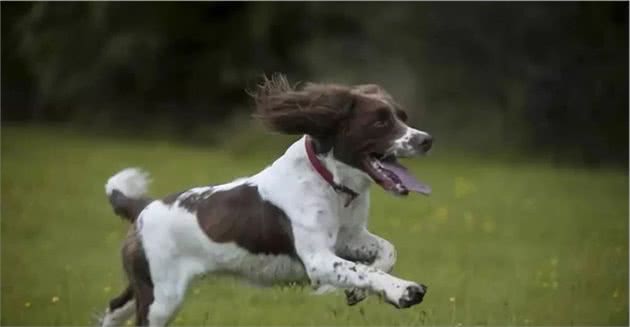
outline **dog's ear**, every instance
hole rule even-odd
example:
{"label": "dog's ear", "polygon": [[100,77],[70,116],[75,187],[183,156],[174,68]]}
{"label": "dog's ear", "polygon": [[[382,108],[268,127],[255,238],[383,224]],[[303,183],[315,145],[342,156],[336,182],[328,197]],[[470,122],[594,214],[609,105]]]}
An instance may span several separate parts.
{"label": "dog's ear", "polygon": [[273,130],[287,134],[307,134],[317,138],[328,138],[334,134],[342,121],[350,116],[354,100],[354,96],[349,88],[330,84],[307,84],[300,89],[296,89],[290,85],[285,77],[281,75],[276,75],[269,79],[265,78],[253,95],[256,105],[255,117],[260,120],[268,127]]}

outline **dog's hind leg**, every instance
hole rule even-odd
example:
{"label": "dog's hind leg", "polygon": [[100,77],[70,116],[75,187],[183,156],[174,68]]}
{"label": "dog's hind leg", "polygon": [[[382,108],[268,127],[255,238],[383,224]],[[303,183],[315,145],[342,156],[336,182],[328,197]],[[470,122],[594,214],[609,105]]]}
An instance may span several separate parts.
{"label": "dog's hind leg", "polygon": [[136,326],[146,326],[149,324],[148,319],[149,308],[153,301],[153,284],[149,267],[145,252],[137,232],[135,226],[131,226],[128,233],[122,249],[123,262],[123,266],[127,275],[135,302],[136,322]]}
{"label": "dog's hind leg", "polygon": [[134,292],[136,295],[136,326],[148,326],[149,324],[148,315],[150,306],[153,301],[153,288],[151,284],[144,282],[137,282],[134,286]]}
{"label": "dog's hind leg", "polygon": [[163,269],[159,269],[160,263],[156,262],[153,276],[154,288],[154,300],[149,309],[148,320],[150,326],[165,326],[170,322],[180,307],[185,295],[190,282],[196,274],[185,262],[177,259],[172,259],[164,262]]}
{"label": "dog's hind leg", "polygon": [[121,294],[111,300],[107,309],[101,321],[101,326],[106,327],[123,326],[127,319],[131,318],[135,311],[135,303],[133,291],[130,285],[128,285]]}

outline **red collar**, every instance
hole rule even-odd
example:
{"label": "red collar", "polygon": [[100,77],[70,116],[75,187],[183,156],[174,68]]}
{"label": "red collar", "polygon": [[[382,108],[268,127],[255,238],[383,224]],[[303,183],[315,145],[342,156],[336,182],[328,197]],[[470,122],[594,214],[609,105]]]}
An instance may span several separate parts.
{"label": "red collar", "polygon": [[334,181],[333,175],[321,162],[316,156],[311,137],[307,135],[305,138],[305,146],[307,155],[310,162],[313,168],[337,193],[343,192],[350,196],[349,197],[345,204],[346,208],[359,194],[344,185],[338,184]]}

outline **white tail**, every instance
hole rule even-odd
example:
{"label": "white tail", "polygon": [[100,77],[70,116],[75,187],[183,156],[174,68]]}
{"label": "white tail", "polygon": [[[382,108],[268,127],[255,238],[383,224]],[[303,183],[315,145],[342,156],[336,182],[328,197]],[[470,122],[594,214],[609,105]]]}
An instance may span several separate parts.
{"label": "white tail", "polygon": [[135,199],[143,197],[148,192],[148,186],[151,182],[148,173],[138,168],[126,168],[109,178],[105,186],[106,193],[109,197],[115,189],[117,190],[127,197],[130,198]]}

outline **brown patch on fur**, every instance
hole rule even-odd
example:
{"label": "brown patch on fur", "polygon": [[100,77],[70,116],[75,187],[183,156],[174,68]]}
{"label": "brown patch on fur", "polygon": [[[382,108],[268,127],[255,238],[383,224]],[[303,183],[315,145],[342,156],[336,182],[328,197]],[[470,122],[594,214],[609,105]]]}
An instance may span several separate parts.
{"label": "brown patch on fur", "polygon": [[263,200],[260,196],[256,186],[242,185],[229,190],[215,192],[207,197],[195,197],[196,201],[189,201],[183,206],[192,212],[196,212],[199,224],[204,231],[213,241],[221,243],[232,242],[254,254],[280,254],[295,255],[295,250],[290,222],[283,211],[269,202]]}

